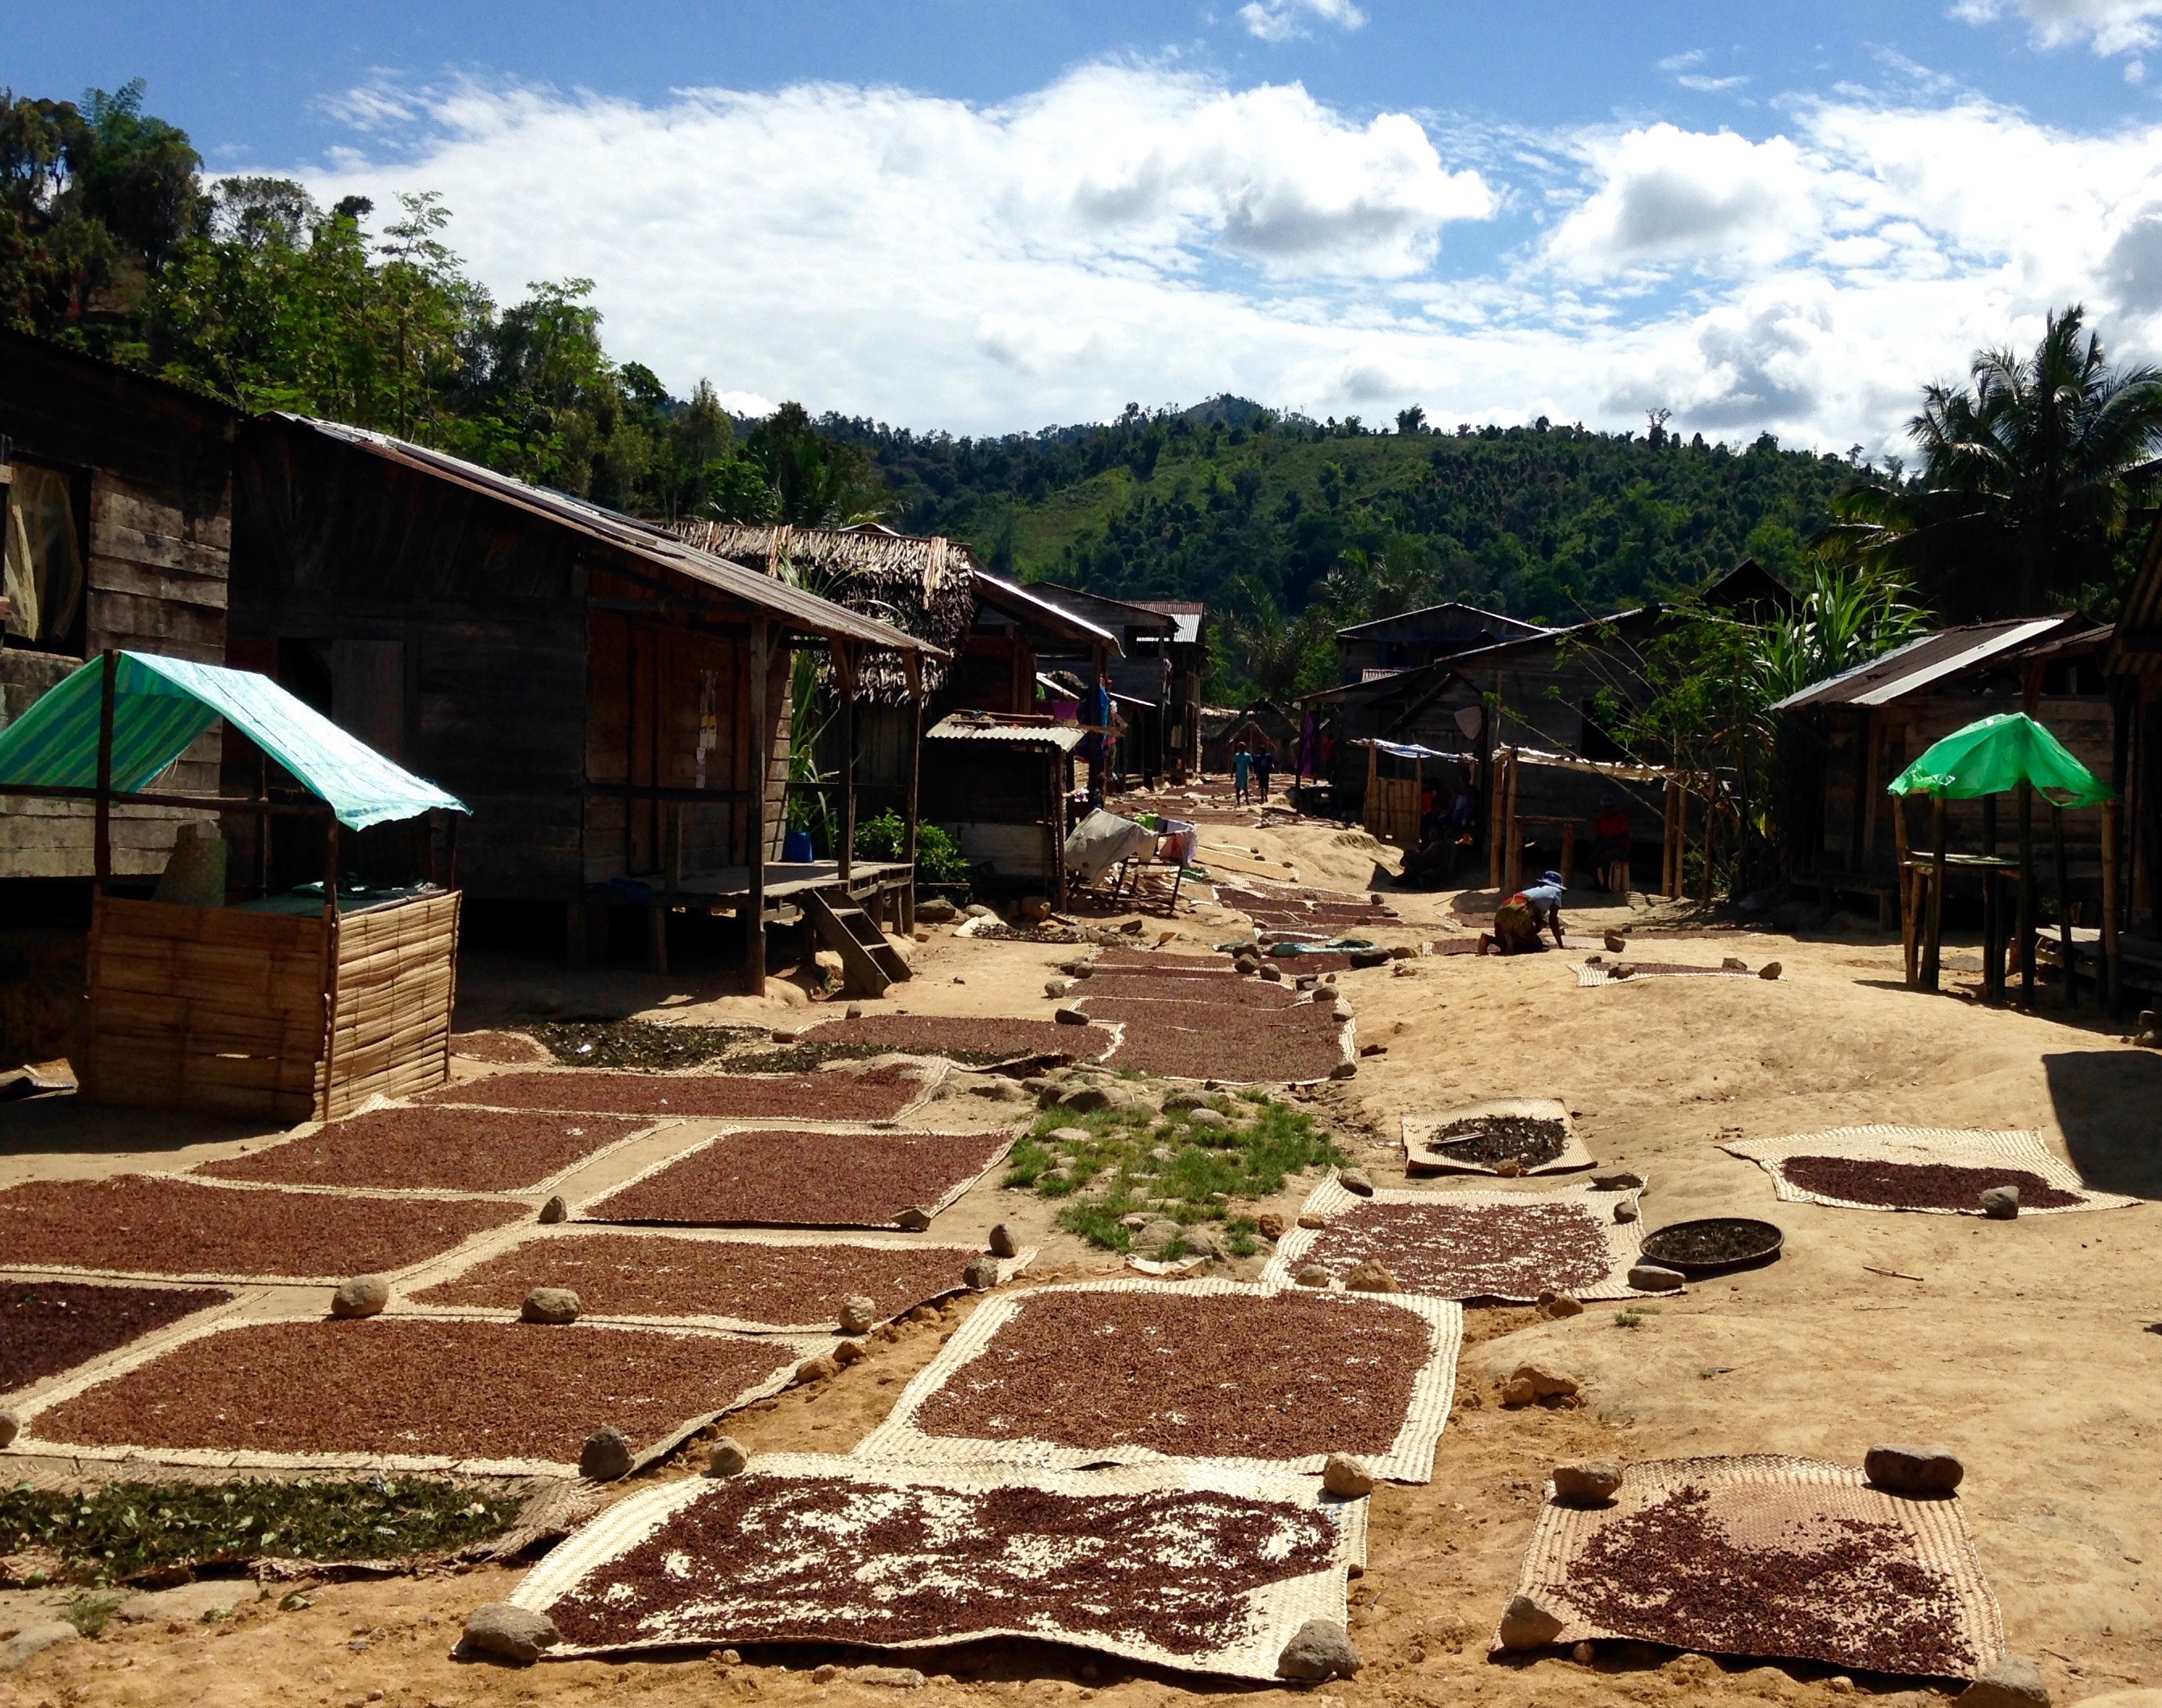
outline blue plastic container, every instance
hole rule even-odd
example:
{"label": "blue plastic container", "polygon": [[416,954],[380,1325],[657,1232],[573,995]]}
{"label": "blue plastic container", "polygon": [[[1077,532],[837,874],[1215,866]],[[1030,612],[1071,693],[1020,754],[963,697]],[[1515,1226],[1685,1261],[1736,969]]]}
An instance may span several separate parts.
{"label": "blue plastic container", "polygon": [[811,833],[807,831],[790,830],[785,833],[783,850],[783,863],[807,864],[813,860],[813,846]]}

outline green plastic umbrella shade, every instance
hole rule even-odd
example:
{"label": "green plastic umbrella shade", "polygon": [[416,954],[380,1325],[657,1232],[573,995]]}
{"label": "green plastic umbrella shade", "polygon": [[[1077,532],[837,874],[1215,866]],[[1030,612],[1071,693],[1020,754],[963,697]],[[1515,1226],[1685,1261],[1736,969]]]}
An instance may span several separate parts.
{"label": "green plastic umbrella shade", "polygon": [[[260,674],[123,650],[117,658],[111,785],[122,794],[142,791],[220,716],[253,740],[353,829],[416,816],[432,809],[466,812],[457,798],[405,770]],[[80,789],[96,786],[104,661],[94,658],[41,697],[0,734],[0,783]]]}
{"label": "green plastic umbrella shade", "polygon": [[1931,745],[1887,786],[1893,795],[1922,794],[1966,801],[2012,791],[2025,781],[2058,807],[2091,807],[2117,798],[2044,726],[2026,714],[2015,713],[1991,716],[1961,729]]}

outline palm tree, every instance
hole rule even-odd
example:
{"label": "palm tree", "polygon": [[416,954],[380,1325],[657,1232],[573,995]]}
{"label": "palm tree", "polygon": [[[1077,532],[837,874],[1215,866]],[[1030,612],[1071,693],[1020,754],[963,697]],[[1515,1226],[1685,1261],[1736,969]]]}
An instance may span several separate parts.
{"label": "palm tree", "polygon": [[1834,500],[1835,521],[1820,542],[1829,555],[1909,577],[1947,615],[2033,614],[2049,598],[2072,602],[2113,597],[2122,572],[2116,558],[2136,512],[2153,501],[2162,472],[2162,372],[2150,366],[2111,367],[2098,335],[2085,332],[2085,310],[2077,305],[2048,316],[2043,337],[2029,356],[2003,349],[1977,353],[1966,388],[1931,384],[1908,430],[1922,452],[1922,469],[1913,481],[1865,483]]}

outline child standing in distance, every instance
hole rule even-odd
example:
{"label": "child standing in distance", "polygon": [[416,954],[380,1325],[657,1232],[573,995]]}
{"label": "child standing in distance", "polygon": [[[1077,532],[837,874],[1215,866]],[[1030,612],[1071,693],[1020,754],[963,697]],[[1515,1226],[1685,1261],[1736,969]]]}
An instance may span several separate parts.
{"label": "child standing in distance", "polygon": [[1233,755],[1234,804],[1246,804],[1249,800],[1249,790],[1253,760],[1245,744],[1240,742]]}

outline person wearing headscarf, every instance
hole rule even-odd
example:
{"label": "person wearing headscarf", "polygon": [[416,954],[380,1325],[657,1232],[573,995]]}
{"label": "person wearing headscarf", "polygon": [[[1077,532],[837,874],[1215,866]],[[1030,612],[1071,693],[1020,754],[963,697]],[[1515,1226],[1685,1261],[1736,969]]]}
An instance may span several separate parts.
{"label": "person wearing headscarf", "polygon": [[1492,953],[1505,954],[1544,951],[1542,931],[1550,931],[1556,948],[1564,947],[1564,929],[1559,906],[1565,887],[1561,873],[1552,870],[1543,874],[1538,883],[1513,895],[1497,907],[1491,932],[1480,935],[1476,952],[1482,956]]}

